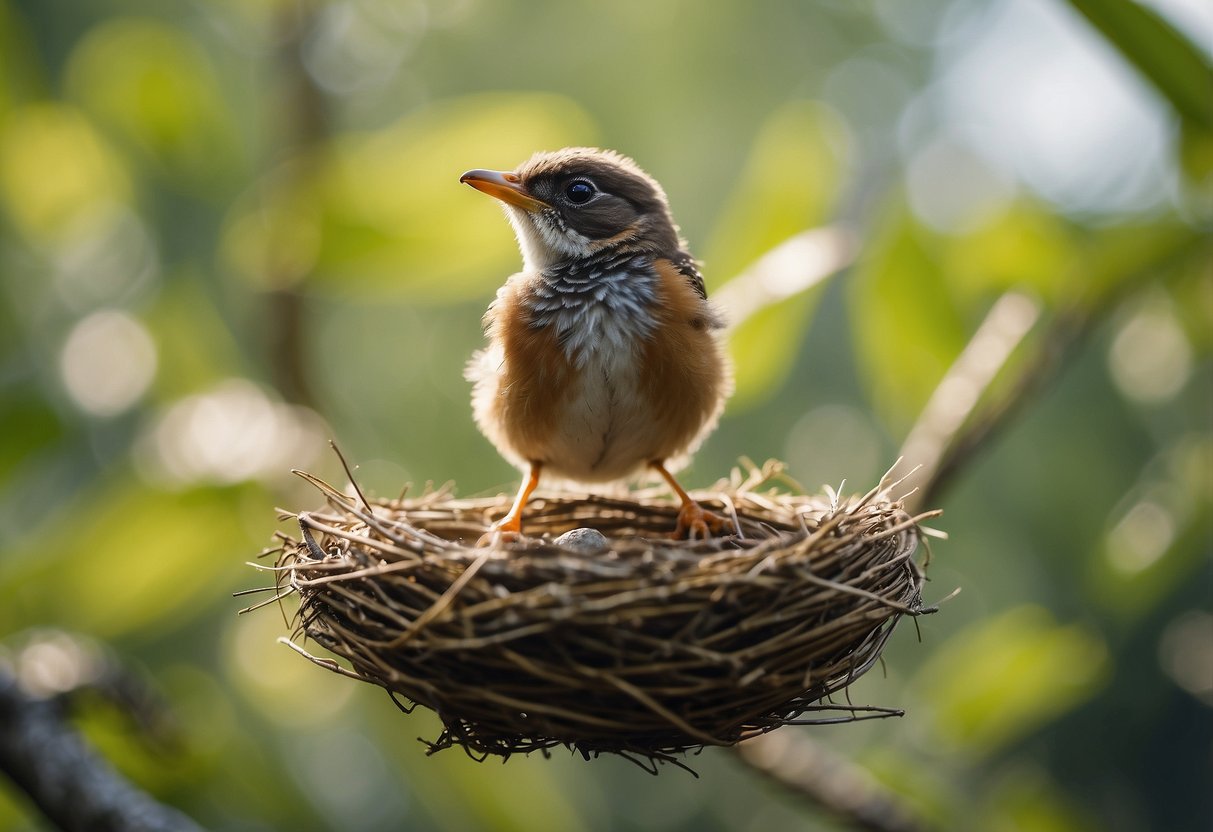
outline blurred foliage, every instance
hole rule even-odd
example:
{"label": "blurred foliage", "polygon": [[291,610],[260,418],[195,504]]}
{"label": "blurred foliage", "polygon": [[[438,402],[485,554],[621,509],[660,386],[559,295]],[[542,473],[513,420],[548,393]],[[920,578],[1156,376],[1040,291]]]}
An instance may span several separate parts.
{"label": "blurred foliage", "polygon": [[[738,275],[762,255],[806,229],[818,227],[830,219],[846,176],[849,139],[836,113],[814,102],[793,101],[777,110],[761,125],[746,165],[711,238],[705,263],[713,285]],[[825,286],[819,284],[804,293],[759,311],[732,331],[730,347],[735,369],[734,407],[744,408],[755,399],[772,395],[789,374],[802,344],[798,334],[804,332]]]}
{"label": "blurred foliage", "polygon": [[921,697],[932,704],[938,737],[969,753],[986,754],[1061,715],[1094,693],[1105,675],[1106,651],[1096,636],[1077,627],[1058,627],[1044,609],[1019,607],[1008,610],[953,639],[935,653],[924,670]]}
{"label": "blurred foliage", "polygon": [[[316,669],[274,641],[288,629],[274,606],[240,618],[231,591],[274,582],[244,565],[270,540],[274,505],[305,507],[315,499],[286,473],[293,466],[341,479],[324,441],[337,438],[368,491],[394,496],[405,482],[457,480],[461,494],[513,489],[515,475],[473,428],[461,367],[480,340],[479,315],[520,259],[499,208],[456,182],[468,167],[510,168],[540,148],[599,143],[629,153],[660,180],[714,294],[799,234],[821,229],[857,240],[855,264],[805,287],[778,293],[730,333],[738,395],[687,479],[709,484],[742,456],[794,458],[796,480],[865,489],[896,457],[899,444],[999,298],[1017,292],[1041,314],[984,391],[961,390],[952,407],[1023,406],[942,497],[949,542],[936,545],[929,601],[963,588],[938,614],[898,631],[878,672],[854,686],[852,699],[906,708],[905,719],[815,731],[948,830],[1203,829],[1213,810],[1209,586],[1213,576],[1213,101],[1208,4],[1184,0],[952,0],[713,4],[710,14],[684,0],[626,0],[604,5],[545,0],[199,0],[183,5],[140,0],[0,0],[0,640],[31,626],[61,626],[103,637],[144,666],[182,721],[182,751],[162,757],[104,710],[83,717],[84,731],[133,780],[215,829],[837,829],[837,824],[764,787],[724,752],[691,759],[701,781],[671,771],[653,780],[620,760],[522,759],[484,767],[450,752],[430,758],[413,738],[438,733],[433,715],[402,716],[378,694]],[[1081,70],[1027,83],[1046,58],[1037,43],[1063,43]],[[0,829],[39,828],[18,795],[0,786]],[[1080,177],[1071,197],[1040,187],[1043,171]],[[1023,123],[983,121],[990,99]],[[289,370],[303,373],[306,387],[274,389]],[[1019,375],[1058,373],[1040,390]]]}
{"label": "blurred foliage", "polygon": [[[481,297],[498,282],[484,277],[516,248],[498,206],[488,203],[468,205],[465,192],[450,187],[450,171],[469,166],[468,160],[481,160],[477,167],[508,169],[542,147],[594,144],[594,130],[587,115],[569,101],[553,95],[471,95],[425,111],[370,134],[345,136],[337,140],[325,174],[325,222],[317,272],[345,288],[350,279],[367,281],[378,293],[399,291],[423,297],[431,293],[440,298]],[[365,183],[372,180],[380,183],[369,200]],[[473,239],[488,245],[467,245]]]}
{"label": "blurred foliage", "polygon": [[946,288],[944,272],[927,239],[930,235],[919,228],[907,210],[896,204],[890,211],[890,217],[870,239],[865,255],[850,281],[852,325],[858,358],[866,375],[876,409],[900,432],[904,432],[926,403],[929,396],[965,343],[966,321]]}
{"label": "blurred foliage", "polygon": [[[484,95],[466,97],[432,107],[376,131],[339,136],[321,160],[291,159],[265,177],[261,184],[238,202],[228,223],[223,244],[236,271],[265,286],[288,285],[307,275],[325,289],[341,292],[363,292],[445,300],[481,296],[497,282],[487,276],[515,247],[496,205],[468,206],[465,193],[450,187],[450,172],[480,159],[480,167],[508,168],[541,147],[593,144],[593,131],[587,116],[569,101],[553,95]],[[467,239],[483,240],[485,245],[467,246]],[[377,182],[379,187],[368,193],[365,182]]]}
{"label": "blurred foliage", "polygon": [[[229,566],[211,552],[235,552],[259,543],[240,526],[242,503],[254,495],[198,489],[187,492],[156,490],[121,479],[106,478],[95,483],[96,493],[83,493],[79,504],[62,507],[62,516],[48,517],[46,529],[33,530],[26,540],[31,551],[12,550],[4,564],[3,629],[12,630],[23,624],[56,624],[107,638],[143,631],[172,614],[193,616],[198,608],[214,604],[216,590],[230,574]],[[265,499],[264,492],[256,491],[255,507]],[[86,559],[75,555],[82,550],[89,552]]]}
{"label": "blurred foliage", "polygon": [[1155,11],[1131,0],[1068,0],[1071,4],[1093,23],[1167,98],[1182,116],[1204,131],[1213,131],[1213,77],[1209,72],[1209,58]]}
{"label": "blurred foliage", "polygon": [[850,138],[837,113],[817,102],[797,100],[782,106],[760,125],[749,156],[713,234],[705,256],[716,286],[738,273],[766,252],[803,229],[818,227],[831,219],[848,173]]}
{"label": "blurred foliage", "polygon": [[74,49],[64,72],[67,95],[83,103],[97,120],[139,150],[136,160],[149,166],[172,187],[219,188],[239,169],[243,150],[238,140],[235,122],[206,53],[185,33],[152,20],[121,19],[95,27]]}
{"label": "blurred foliage", "polygon": [[8,215],[31,242],[52,245],[72,233],[108,204],[130,200],[131,185],[126,170],[112,148],[86,118],[76,109],[68,105],[44,103],[14,109],[5,121],[0,139],[0,185]]}

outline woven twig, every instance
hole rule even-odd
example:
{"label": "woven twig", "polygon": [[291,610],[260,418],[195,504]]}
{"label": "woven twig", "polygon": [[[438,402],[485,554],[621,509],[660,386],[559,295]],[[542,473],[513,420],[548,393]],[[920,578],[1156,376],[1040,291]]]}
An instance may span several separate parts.
{"label": "woven twig", "polygon": [[[524,541],[495,548],[475,548],[475,542],[508,506],[507,498],[456,500],[444,490],[411,499],[371,502],[344,494],[305,474],[326,495],[326,509],[296,514],[300,536],[280,535],[280,597],[297,592],[301,601],[292,646],[321,666],[373,683],[437,712],[446,727],[429,750],[460,746],[473,755],[529,753],[563,744],[586,755],[616,752],[636,761],[676,761],[676,754],[708,745],[730,745],[783,725],[847,721],[900,714],[892,709],[835,704],[827,700],[872,667],[900,615],[920,615],[923,572],[912,558],[920,538],[918,524],[882,486],[861,497],[828,500],[755,489],[773,469],[744,483],[740,477],[696,498],[736,520],[740,535],[706,541],[670,541],[678,508],[661,494],[641,493],[622,498],[562,493],[537,494],[527,506]],[[587,526],[607,537],[599,551],[558,543],[557,536]],[[349,663],[352,670],[295,644],[307,638]]]}

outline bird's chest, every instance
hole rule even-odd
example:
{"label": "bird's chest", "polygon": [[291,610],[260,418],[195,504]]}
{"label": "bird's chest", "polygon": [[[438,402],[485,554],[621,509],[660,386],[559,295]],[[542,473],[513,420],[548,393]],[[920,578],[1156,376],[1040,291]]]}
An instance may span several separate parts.
{"label": "bird's chest", "polygon": [[574,372],[572,380],[564,395],[553,403],[555,411],[552,427],[545,440],[550,471],[558,476],[581,482],[607,481],[626,477],[647,460],[647,427],[654,419],[644,388],[642,359],[631,350],[606,351],[598,350],[589,353],[583,365]]}
{"label": "bird's chest", "polygon": [[533,330],[551,333],[570,366],[579,372],[596,374],[628,371],[644,343],[651,337],[656,324],[654,308],[660,280],[651,268],[634,267],[612,269],[588,268],[582,270],[545,273],[536,281],[524,303],[528,325]]}
{"label": "bird's chest", "polygon": [[530,326],[546,332],[560,351],[569,376],[562,395],[552,403],[556,412],[549,438],[549,459],[559,460],[566,476],[583,481],[618,478],[633,469],[645,452],[635,446],[646,421],[651,419],[643,392],[644,356],[657,324],[652,307],[656,297],[656,276],[643,272],[609,272],[579,280],[563,281],[532,296]]}

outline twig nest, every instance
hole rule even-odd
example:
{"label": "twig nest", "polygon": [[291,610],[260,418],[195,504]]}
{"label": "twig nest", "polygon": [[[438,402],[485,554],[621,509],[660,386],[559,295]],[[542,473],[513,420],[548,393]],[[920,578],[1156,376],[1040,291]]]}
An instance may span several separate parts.
{"label": "twig nest", "polygon": [[[508,498],[454,500],[446,490],[412,499],[367,502],[308,477],[326,495],[326,509],[296,514],[300,538],[284,534],[278,570],[301,601],[292,646],[321,666],[377,685],[437,712],[445,727],[430,751],[458,745],[474,755],[527,753],[563,744],[588,756],[609,751],[651,764],[706,745],[728,745],[786,724],[847,721],[901,712],[827,701],[872,666],[900,616],[926,613],[919,594],[925,576],[913,557],[921,537],[918,522],[882,486],[859,498],[812,498],[763,489],[775,469],[767,468],[695,496],[709,508],[736,519],[739,535],[705,541],[671,541],[677,508],[665,494],[642,492],[619,498],[567,493],[539,493],[528,503],[522,542],[476,549],[475,542],[508,507]],[[351,666],[312,655],[294,642],[310,639]]]}

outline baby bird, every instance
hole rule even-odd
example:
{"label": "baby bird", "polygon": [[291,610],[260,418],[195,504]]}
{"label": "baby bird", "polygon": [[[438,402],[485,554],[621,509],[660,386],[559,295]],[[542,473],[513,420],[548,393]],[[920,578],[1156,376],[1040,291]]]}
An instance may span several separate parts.
{"label": "baby bird", "polygon": [[470,170],[459,180],[503,202],[523,256],[523,270],[507,279],[483,318],[489,346],[472,357],[466,376],[474,382],[473,409],[478,426],[508,460],[528,473],[511,508],[481,542],[520,537],[523,507],[544,473],[579,483],[599,483],[635,477],[651,467],[667,482],[682,502],[673,536],[705,537],[726,529],[727,521],[696,504],[671,475],[714,427],[732,387],[731,371],[716,334],[724,323],[707,298],[704,283],[672,217],[662,187],[632,160],[614,152],[585,147],[538,153],[512,172]]}

